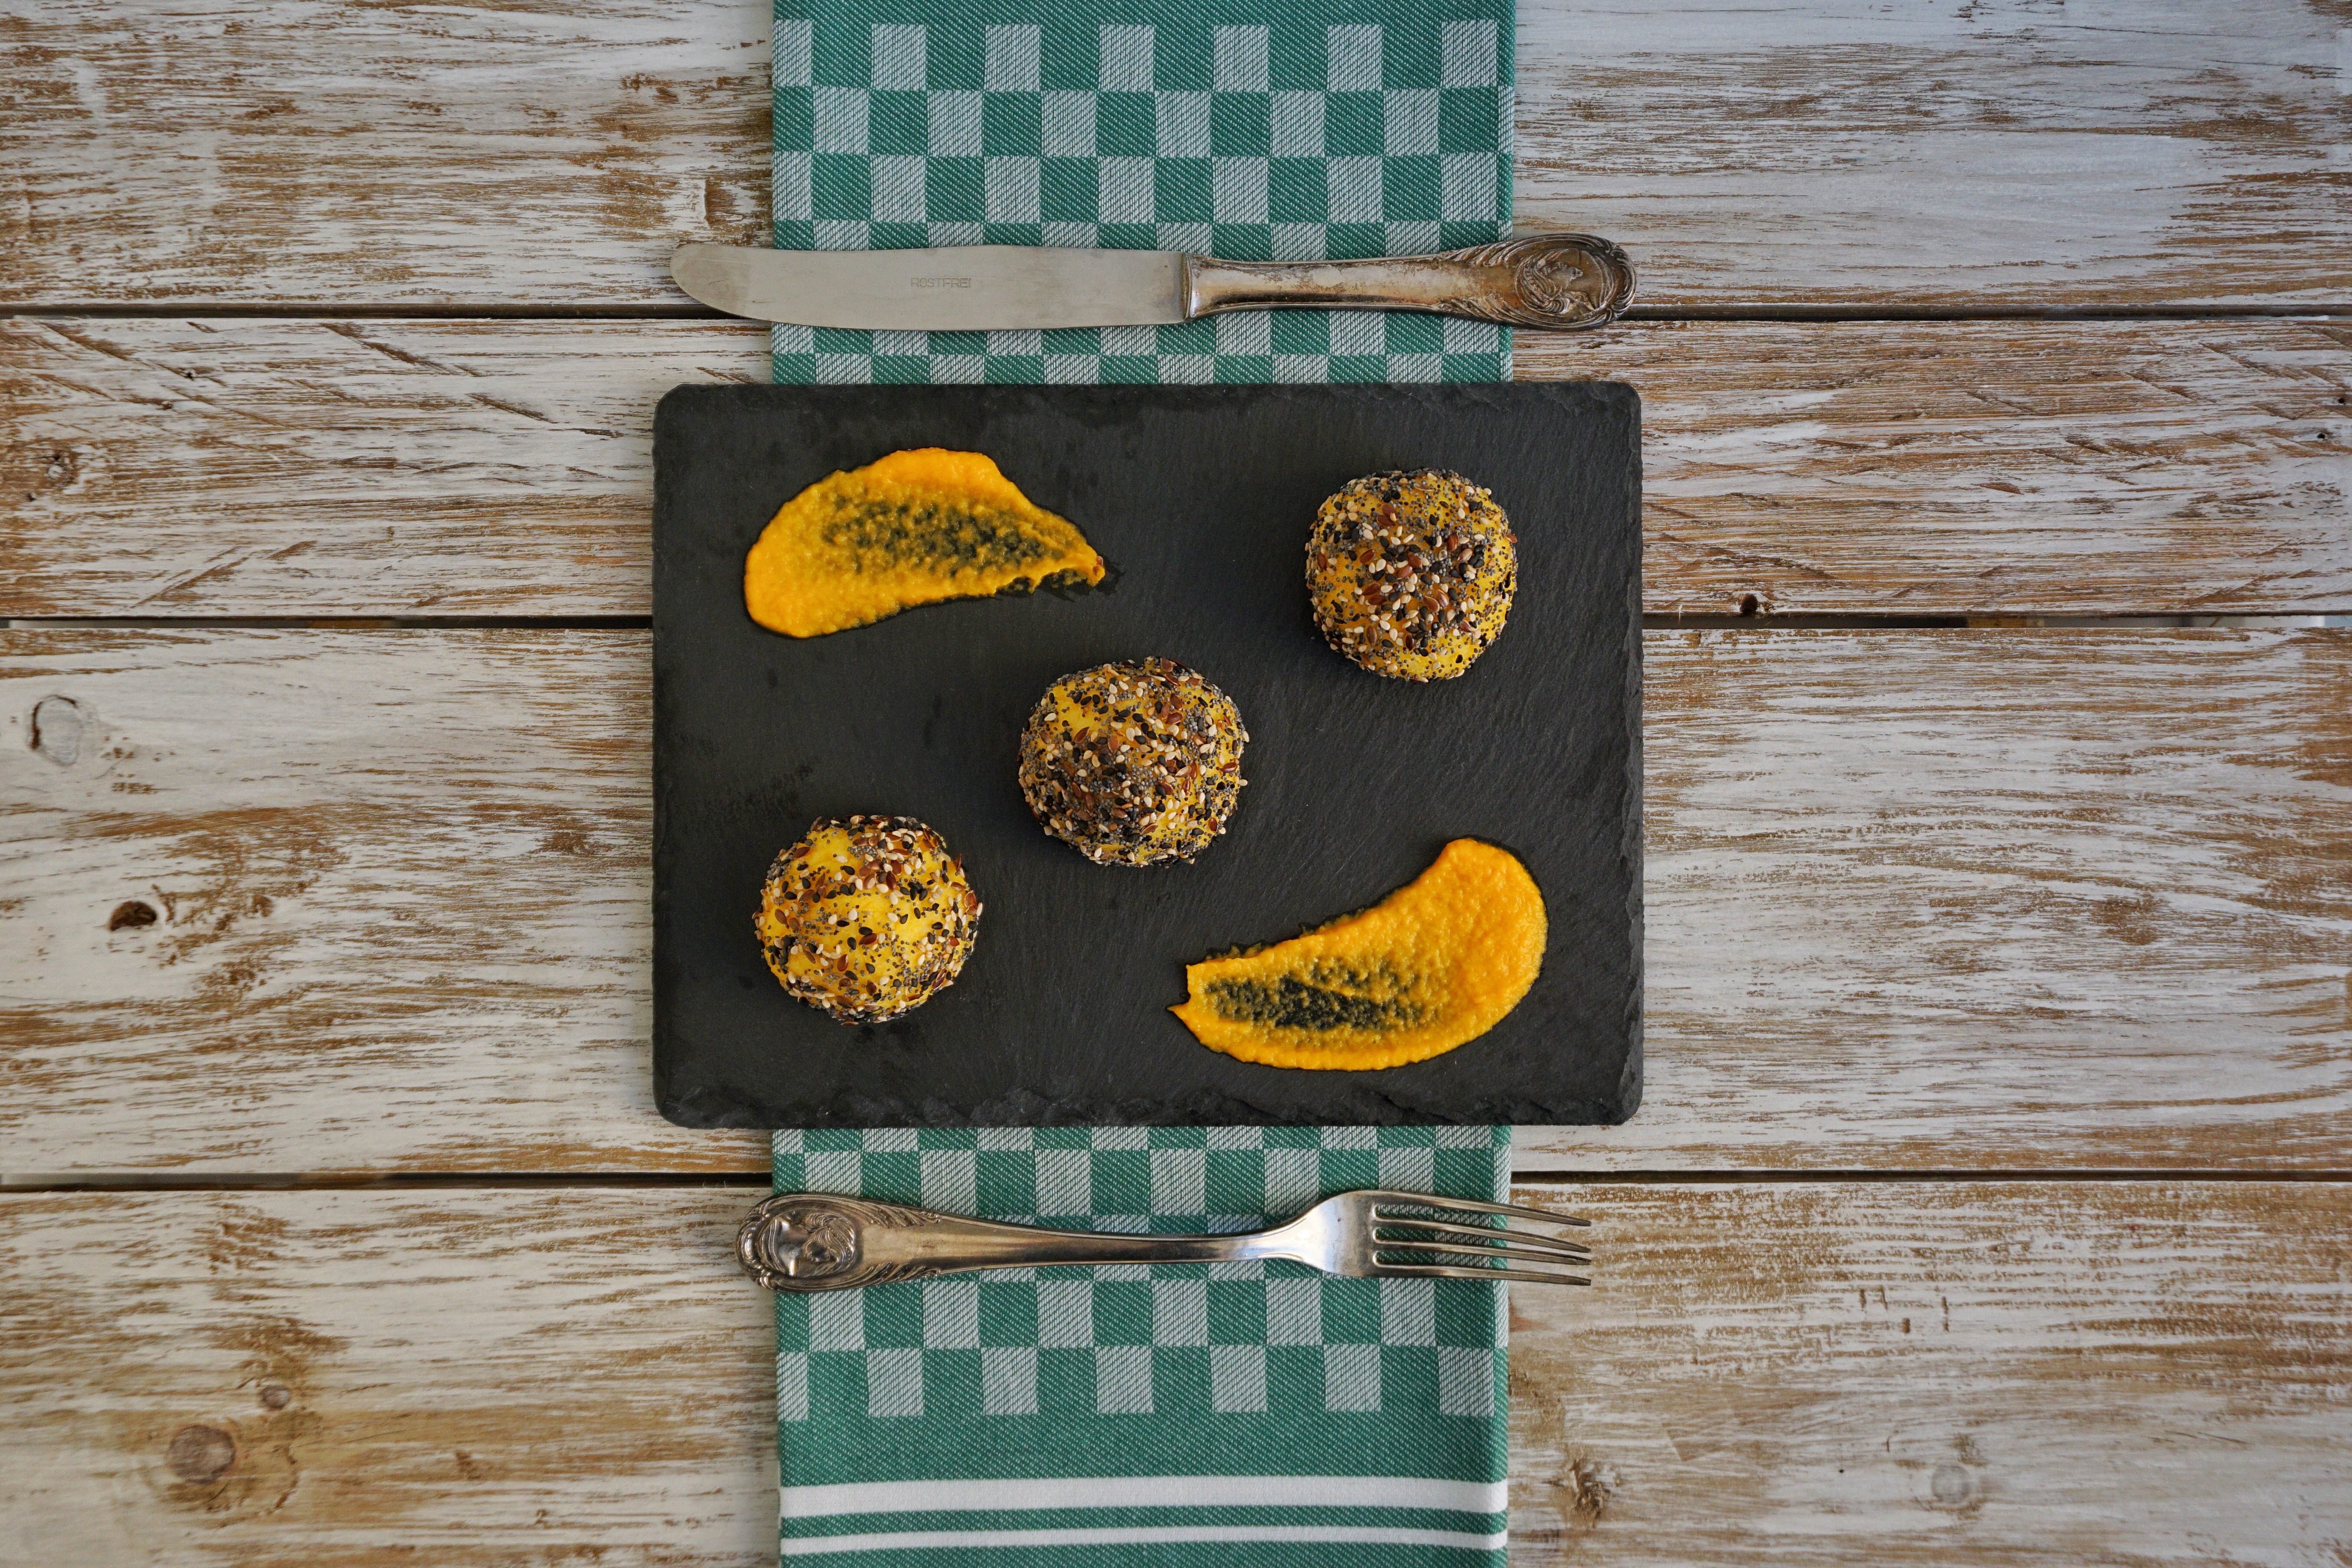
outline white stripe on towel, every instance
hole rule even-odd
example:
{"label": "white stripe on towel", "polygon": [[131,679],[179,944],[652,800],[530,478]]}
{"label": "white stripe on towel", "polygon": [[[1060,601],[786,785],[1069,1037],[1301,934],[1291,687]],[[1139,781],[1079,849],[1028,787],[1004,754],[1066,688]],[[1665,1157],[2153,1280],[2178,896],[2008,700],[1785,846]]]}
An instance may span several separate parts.
{"label": "white stripe on towel", "polygon": [[821,1537],[786,1537],[780,1544],[782,1557],[901,1550],[1052,1547],[1230,1542],[1374,1544],[1496,1551],[1507,1545],[1507,1531],[1481,1534],[1447,1531],[1346,1526],[1173,1526],[1162,1527],[969,1531],[940,1531]]}
{"label": "white stripe on towel", "polygon": [[1291,1507],[1441,1510],[1475,1514],[1499,1514],[1508,1510],[1508,1483],[1419,1478],[1301,1476],[1164,1476],[856,1482],[782,1488],[780,1509],[784,1519],[812,1519],[836,1515],[935,1511],[1197,1507]]}

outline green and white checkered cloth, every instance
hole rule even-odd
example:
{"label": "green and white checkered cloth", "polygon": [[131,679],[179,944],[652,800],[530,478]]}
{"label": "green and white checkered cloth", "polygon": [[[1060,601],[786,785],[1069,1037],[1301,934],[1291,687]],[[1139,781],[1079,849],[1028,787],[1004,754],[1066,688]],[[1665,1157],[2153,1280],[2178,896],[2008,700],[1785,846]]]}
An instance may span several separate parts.
{"label": "green and white checkered cloth", "polygon": [[[1240,0],[779,0],[774,25],[773,237],[780,248],[859,249],[979,244],[1181,250],[1234,259],[1299,260],[1418,253],[1484,243],[1508,232],[1514,11],[1507,0],[1315,0],[1282,5]],[[1423,315],[1285,310],[1238,314],[1171,326],[976,332],[773,328],[777,383],[933,383],[1480,382],[1509,379],[1508,330]]]}
{"label": "green and white checkered cloth", "polygon": [[[1502,1568],[1507,1465],[1504,1287],[1465,1282],[1341,1279],[1280,1263],[1022,1270],[776,1300],[782,1557],[901,1568]],[[1243,260],[1412,254],[1486,242],[1508,232],[1514,11],[1509,0],[779,0],[774,26],[774,237],[779,247],[854,249],[989,243],[1188,250]],[[1508,1186],[1507,1128],[809,1130],[774,1135],[775,1189],[828,1191],[1066,1228],[1174,1233],[1257,1228],[1339,1191],[1380,1185],[1496,1200]],[[777,383],[1489,382],[1510,376],[1507,330],[1424,316],[1284,310],[1158,327],[957,333],[773,328]]]}
{"label": "green and white checkered cloth", "polygon": [[[1437,1564],[1500,1568],[1507,1525],[1503,1286],[1415,1279],[1344,1279],[1280,1262],[1015,1270],[777,1300],[782,1556],[919,1568],[993,1564],[1007,1568],[1384,1568]],[[1507,1184],[1507,1128],[811,1130],[774,1135],[776,1189],[830,1191],[1068,1228],[1188,1233],[1252,1229],[1339,1190],[1382,1186],[1492,1198]]]}

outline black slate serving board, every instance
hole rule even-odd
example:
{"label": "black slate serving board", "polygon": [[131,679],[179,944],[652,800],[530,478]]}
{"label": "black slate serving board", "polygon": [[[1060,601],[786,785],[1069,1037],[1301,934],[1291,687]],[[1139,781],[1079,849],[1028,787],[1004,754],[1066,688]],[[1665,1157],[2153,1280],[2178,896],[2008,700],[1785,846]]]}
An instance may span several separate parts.
{"label": "black slate serving board", "polygon": [[[655,1082],[662,1113],[685,1125],[765,1127],[1171,1123],[1607,1123],[1633,1113],[1642,1081],[1638,397],[1623,384],[1454,386],[678,387],[656,416],[655,546]],[[1433,1060],[1376,1072],[1297,1071],[1247,1064],[1203,1048],[1166,1009],[1185,998],[1183,964],[1219,950],[1281,939],[1373,902],[1422,872],[1447,839],[1468,835],[1505,846],[1525,862],[1546,895],[1550,936],[1541,976],[1516,1011],[1486,1036]],[[783,500],[832,472],[921,445],[984,451],[1036,502],[1074,521],[1117,572],[1109,591],[948,603],[824,638],[794,640],[756,626],[740,599],[743,554]],[[1098,868],[1038,829],[1015,784],[1016,742],[1031,707],[1054,678],[1102,661],[1154,655],[1192,665],[1235,699],[1251,735],[1230,831],[1188,867]],[[1370,676],[1327,648],[1313,626],[1302,580],[1304,539],[1321,499],[1352,476],[1414,467],[1453,468],[1491,487],[1519,533],[1520,586],[1505,633],[1463,679],[1421,687]],[[955,985],[895,1023],[845,1027],[787,996],[766,972],[751,925],[767,865],[816,817],[862,813],[916,816],[941,832],[985,903],[976,949]]]}

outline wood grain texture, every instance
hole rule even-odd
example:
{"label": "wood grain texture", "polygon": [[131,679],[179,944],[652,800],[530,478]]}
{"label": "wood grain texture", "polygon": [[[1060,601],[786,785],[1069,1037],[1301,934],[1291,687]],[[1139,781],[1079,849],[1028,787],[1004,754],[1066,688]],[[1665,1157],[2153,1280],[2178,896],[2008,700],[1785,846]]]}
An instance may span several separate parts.
{"label": "wood grain texture", "polygon": [[[1519,1191],[1598,1217],[1599,1285],[1590,1291],[1515,1291],[1513,1411],[1516,1562],[2081,1564],[2327,1562],[2352,1532],[2341,1442],[2352,1352],[2347,1191],[2337,1184],[2164,1183],[1601,1185]],[[607,1562],[755,1565],[774,1561],[771,1338],[763,1299],[735,1272],[728,1242],[752,1191],[613,1190],[0,1194],[0,1561],[32,1563],[157,1561],[246,1568]]]}
{"label": "wood grain texture", "polygon": [[[2330,1],[2252,0],[2220,12],[2190,0],[1941,0],[1894,9],[1864,0],[1819,0],[1801,8],[1650,0],[1609,9],[1537,0],[1520,14],[1517,210],[1530,222],[1607,232],[1633,249],[1651,306],[1854,305],[1978,307],[2352,300],[2341,7]],[[120,301],[496,306],[679,303],[664,265],[679,239],[758,240],[766,222],[767,82],[765,0],[558,0],[416,6],[261,0],[158,12],[89,0],[8,0],[0,6],[0,239],[14,254],[0,301],[52,305]]]}
{"label": "wood grain texture", "polygon": [[290,1193],[0,1197],[0,1563],[338,1564],[774,1563],[772,1334],[765,1299],[730,1263],[731,1234],[757,1192],[720,1190],[453,1191],[394,1194]]}
{"label": "wood grain texture", "polygon": [[[1648,1090],[1644,1109],[1622,1128],[1523,1131],[1522,1168],[2333,1169],[2352,1158],[2352,633],[1660,632],[1647,636]],[[0,883],[0,1142],[8,1173],[175,1169],[232,1172],[760,1169],[757,1140],[672,1130],[648,1110],[646,640],[637,632],[0,632],[0,785],[7,869]]]}
{"label": "wood grain texture", "polygon": [[1863,0],[1808,0],[1803,5],[1665,0],[1605,7],[1538,0],[1520,12],[1518,214],[1523,221],[1609,234],[1633,253],[1651,307],[1818,304],[1930,306],[1966,312],[1991,306],[2352,301],[2351,100],[2344,7],[2328,0],[2254,0],[2220,9],[2195,0],[1948,0],[1895,7]]}
{"label": "wood grain texture", "polygon": [[747,323],[319,321],[0,321],[0,404],[14,431],[0,489],[0,604],[14,615],[645,615],[650,607],[653,407],[677,383],[766,379],[764,329]]}
{"label": "wood grain texture", "polygon": [[649,687],[644,634],[507,633],[5,635],[7,729],[0,734],[10,844],[0,919],[6,927],[5,1120],[43,1135],[5,1141],[12,1170],[147,1168],[191,1154],[226,1171],[739,1169],[761,1162],[757,1136],[686,1132],[650,1109]]}
{"label": "wood grain texture", "polygon": [[2352,321],[2172,322],[1663,323],[1617,329],[1598,339],[1523,336],[1516,367],[1523,379],[1604,376],[1633,383],[1643,395],[1644,601],[1651,613],[2064,614],[2332,610],[2352,605]]}
{"label": "wood grain texture", "polygon": [[317,302],[349,305],[686,302],[667,279],[667,258],[680,239],[758,243],[766,237],[769,142],[768,5],[759,0],[555,0],[547,4],[367,5],[337,0],[229,0],[163,10],[79,0],[6,0],[0,7],[0,56],[8,61],[0,107],[0,240],[13,254],[0,301]]}
{"label": "wood grain texture", "polygon": [[1598,1216],[1595,1289],[1512,1291],[1513,1547],[1517,1568],[1590,1561],[1670,1568],[1700,1563],[1843,1564],[2334,1563],[2352,1540],[2352,1487],[2341,1461],[2352,1344],[2344,1329],[2352,1199],[2338,1184],[1963,1184],[1548,1189],[1539,1199]]}
{"label": "wood grain texture", "polygon": [[[2352,322],[2210,321],[2189,322],[1636,323],[1591,338],[1524,339],[1523,378],[1622,378],[1644,395],[1647,608],[1664,613],[1977,614],[2345,610],[2352,598]],[[761,331],[746,323],[74,319],[0,321],[0,616],[643,615],[648,609],[651,414],[659,395],[678,382],[765,379]]]}

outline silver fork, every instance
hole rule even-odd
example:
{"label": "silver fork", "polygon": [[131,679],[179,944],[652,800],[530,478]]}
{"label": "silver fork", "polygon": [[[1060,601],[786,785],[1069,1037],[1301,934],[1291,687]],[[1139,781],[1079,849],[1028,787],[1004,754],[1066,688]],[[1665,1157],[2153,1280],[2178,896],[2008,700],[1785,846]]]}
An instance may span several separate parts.
{"label": "silver fork", "polygon": [[1285,1225],[1256,1232],[1198,1236],[1130,1235],[1063,1231],[954,1216],[918,1208],[823,1194],[780,1194],[756,1205],[740,1231],[738,1254],[745,1271],[769,1289],[798,1293],[827,1291],[970,1270],[1045,1266],[1171,1263],[1286,1258],[1346,1277],[1458,1279],[1587,1286],[1591,1253],[1586,1244],[1507,1224],[1514,1220],[1583,1228],[1591,1221],[1539,1209],[1395,1191],[1363,1190],[1331,1196]]}

